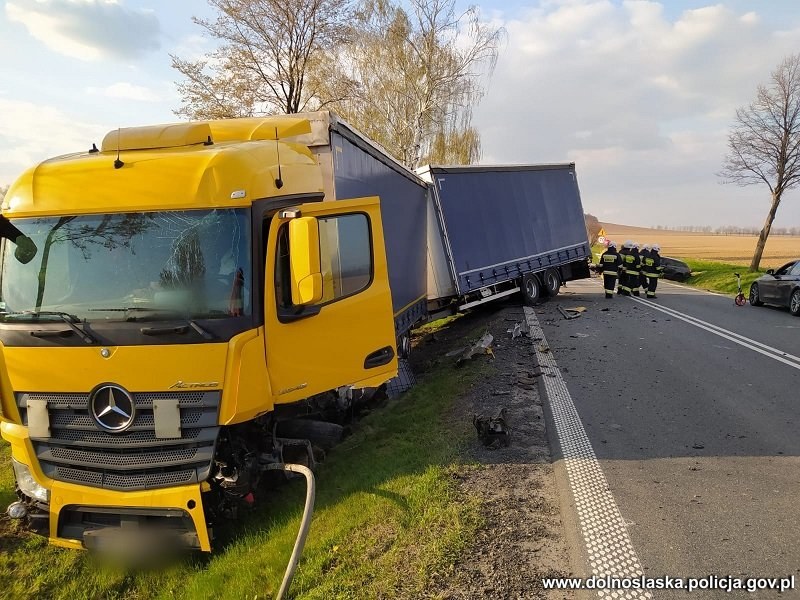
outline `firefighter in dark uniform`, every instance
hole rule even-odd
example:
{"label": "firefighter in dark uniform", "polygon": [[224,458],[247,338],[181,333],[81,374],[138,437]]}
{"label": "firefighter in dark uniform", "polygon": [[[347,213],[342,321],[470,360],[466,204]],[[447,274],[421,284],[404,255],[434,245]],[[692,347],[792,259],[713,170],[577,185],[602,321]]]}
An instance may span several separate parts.
{"label": "firefighter in dark uniform", "polygon": [[601,255],[598,270],[602,273],[605,293],[605,298],[612,298],[616,281],[619,274],[622,262],[621,258],[616,249],[616,245],[613,241],[609,241],[606,251]]}
{"label": "firefighter in dark uniform", "polygon": [[622,259],[622,275],[620,285],[621,294],[629,296],[633,293],[638,296],[639,274],[640,267],[639,260],[639,255],[634,246],[634,242],[626,241],[620,254]]}
{"label": "firefighter in dark uniform", "polygon": [[617,294],[630,295],[630,290],[628,283],[629,276],[627,270],[627,258],[630,254],[632,246],[632,241],[627,241],[623,243],[619,253],[621,261],[619,272],[619,283],[617,289]]}
{"label": "firefighter in dark uniform", "polygon": [[[626,271],[630,272],[630,277],[628,283],[629,290],[632,295],[638,297],[639,295],[641,264],[641,260],[638,248],[638,244],[632,242],[631,247],[630,256],[625,259],[627,264],[632,264],[632,267],[626,265]],[[628,259],[632,256],[632,260]]]}
{"label": "firefighter in dark uniform", "polygon": [[639,282],[640,280],[640,287],[646,292],[648,285],[648,278],[645,272],[646,262],[650,254],[651,250],[651,244],[645,244],[640,252],[640,260],[641,266]]}
{"label": "firefighter in dark uniform", "polygon": [[664,269],[661,263],[660,251],[660,247],[658,244],[654,244],[647,260],[645,270],[648,280],[648,285],[646,295],[649,298],[656,298],[656,290],[658,281]]}

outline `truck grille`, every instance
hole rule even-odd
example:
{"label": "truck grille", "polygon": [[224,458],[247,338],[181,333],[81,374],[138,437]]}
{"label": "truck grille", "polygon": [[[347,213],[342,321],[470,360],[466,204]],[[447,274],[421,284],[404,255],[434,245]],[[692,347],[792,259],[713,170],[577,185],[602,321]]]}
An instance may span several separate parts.
{"label": "truck grille", "polygon": [[[136,417],[130,428],[123,433],[113,434],[98,429],[88,411],[89,394],[55,393],[18,393],[16,399],[24,424],[28,425],[27,414],[28,400],[46,401],[51,437],[31,439],[44,474],[56,480],[114,490],[141,490],[189,484],[207,480],[211,467],[216,439],[219,431],[218,416],[221,394],[217,391],[170,392],[132,393],[136,409]],[[179,400],[181,438],[156,438],[153,400]]]}

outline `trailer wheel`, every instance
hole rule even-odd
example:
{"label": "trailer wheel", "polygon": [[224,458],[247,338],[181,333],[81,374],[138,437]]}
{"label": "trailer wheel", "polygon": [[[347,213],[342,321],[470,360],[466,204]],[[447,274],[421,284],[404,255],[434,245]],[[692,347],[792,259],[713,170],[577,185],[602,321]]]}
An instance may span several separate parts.
{"label": "trailer wheel", "polygon": [[559,292],[561,284],[561,277],[557,269],[550,268],[545,271],[543,276],[545,292],[548,297],[555,297]]}
{"label": "trailer wheel", "polygon": [[526,305],[533,305],[537,303],[541,296],[542,286],[537,276],[531,272],[523,276],[522,283],[522,291]]}

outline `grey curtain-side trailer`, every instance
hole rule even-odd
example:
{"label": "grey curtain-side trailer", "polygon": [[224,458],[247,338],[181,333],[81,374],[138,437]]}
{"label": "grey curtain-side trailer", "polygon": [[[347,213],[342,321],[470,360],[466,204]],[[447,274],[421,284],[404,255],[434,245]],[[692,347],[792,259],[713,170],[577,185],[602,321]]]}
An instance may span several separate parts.
{"label": "grey curtain-side trailer", "polygon": [[521,291],[527,303],[534,303],[542,296],[555,296],[564,282],[589,276],[589,260],[591,256],[574,163],[549,165],[469,166],[426,166],[416,171],[429,184],[430,202],[428,207],[428,307],[430,312],[462,310]]}

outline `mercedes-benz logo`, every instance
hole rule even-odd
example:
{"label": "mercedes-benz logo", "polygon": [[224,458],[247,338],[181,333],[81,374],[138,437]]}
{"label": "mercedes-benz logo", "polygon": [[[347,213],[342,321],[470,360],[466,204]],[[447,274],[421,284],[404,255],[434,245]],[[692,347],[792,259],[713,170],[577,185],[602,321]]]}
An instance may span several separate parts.
{"label": "mercedes-benz logo", "polygon": [[127,391],[118,385],[110,384],[101,384],[91,393],[89,399],[89,411],[93,419],[99,428],[108,432],[117,433],[125,431],[133,424],[136,412],[133,398]]}

